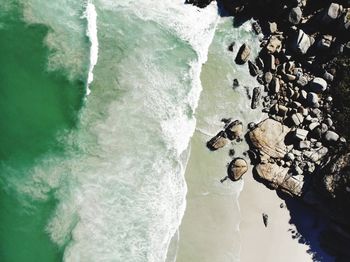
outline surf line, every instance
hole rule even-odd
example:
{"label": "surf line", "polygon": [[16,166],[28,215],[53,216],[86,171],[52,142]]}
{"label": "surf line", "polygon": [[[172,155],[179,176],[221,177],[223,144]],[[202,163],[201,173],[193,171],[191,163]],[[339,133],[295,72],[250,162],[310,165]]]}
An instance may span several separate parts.
{"label": "surf line", "polygon": [[89,66],[88,77],[86,85],[86,95],[89,95],[91,91],[89,87],[90,85],[93,81],[94,77],[93,72],[94,68],[97,63],[98,59],[99,45],[97,31],[97,14],[95,6],[92,2],[92,0],[88,0],[87,4],[86,9],[83,16],[87,21],[87,25],[86,34],[90,41],[90,61]]}

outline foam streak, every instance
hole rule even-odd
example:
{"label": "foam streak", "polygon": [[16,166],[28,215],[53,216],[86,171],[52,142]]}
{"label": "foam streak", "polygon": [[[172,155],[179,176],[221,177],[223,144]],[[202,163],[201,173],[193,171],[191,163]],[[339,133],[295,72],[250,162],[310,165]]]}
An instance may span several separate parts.
{"label": "foam streak", "polygon": [[88,75],[86,93],[87,91],[87,95],[89,95],[91,91],[89,87],[92,82],[94,77],[93,74],[93,70],[98,60],[99,45],[97,33],[97,14],[95,6],[92,2],[93,1],[89,0],[85,11],[85,16],[87,20],[87,28],[86,35],[89,37],[91,45],[90,48],[90,62]]}

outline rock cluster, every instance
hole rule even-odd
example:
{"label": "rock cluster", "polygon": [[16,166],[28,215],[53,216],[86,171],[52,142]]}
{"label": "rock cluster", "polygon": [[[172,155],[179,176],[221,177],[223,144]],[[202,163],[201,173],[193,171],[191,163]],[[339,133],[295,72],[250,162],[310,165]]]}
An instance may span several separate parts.
{"label": "rock cluster", "polygon": [[[241,46],[234,59],[237,64],[246,66],[251,76],[255,77],[259,85],[254,87],[251,99],[251,109],[264,111],[269,117],[260,123],[249,123],[247,139],[250,146],[249,155],[255,166],[255,174],[269,186],[305,200],[310,199],[310,195],[322,193],[322,199],[328,199],[328,210],[332,210],[332,218],[350,228],[350,211],[344,211],[344,206],[350,210],[350,152],[346,139],[340,135],[339,122],[335,117],[337,110],[332,94],[337,87],[337,69],[334,65],[338,59],[350,55],[350,1],[274,0],[244,0],[238,1],[220,0],[224,7],[235,15],[235,22],[241,18],[254,17],[257,21],[252,24],[252,29],[261,38],[261,48],[258,57],[252,57],[251,49],[246,43]],[[236,158],[228,166],[228,176],[233,180],[239,179],[248,168],[244,160]],[[347,233],[346,243],[350,243],[350,232]],[[228,139],[228,133],[225,129],[223,138]]]}
{"label": "rock cluster", "polygon": [[214,137],[207,142],[207,147],[212,151],[218,150],[219,149],[227,145],[231,141],[235,140],[239,141],[242,140],[243,136],[243,125],[241,121],[237,120],[233,121],[230,119],[224,119],[223,122],[227,122],[226,123],[223,130],[219,131]]}
{"label": "rock cluster", "polygon": [[[332,117],[333,99],[331,95],[332,82],[334,78],[334,72],[326,70],[328,62],[344,50],[338,47],[345,46],[350,39],[350,31],[348,15],[350,11],[339,4],[333,3],[313,13],[305,15],[307,7],[307,1],[280,1],[285,5],[273,8],[282,8],[279,13],[287,15],[271,21],[262,16],[262,28],[266,28],[264,37],[261,41],[261,50],[257,58],[250,57],[250,49],[246,44],[242,45],[236,57],[236,64],[243,64],[248,62],[248,69],[250,73],[261,85],[253,89],[251,108],[256,109],[262,101],[263,111],[270,117],[257,125],[249,133],[248,137],[251,144],[251,149],[257,157],[259,163],[256,167],[257,174],[269,183],[299,197],[305,189],[303,185],[305,176],[313,174],[329,157],[332,148],[342,147],[347,142],[336,132]],[[237,15],[247,8],[258,5],[264,2],[277,2],[260,0],[255,3],[244,0],[240,7],[234,10]],[[252,25],[255,32],[257,25]],[[333,28],[331,32],[326,28]],[[323,56],[328,53],[327,59]]]}

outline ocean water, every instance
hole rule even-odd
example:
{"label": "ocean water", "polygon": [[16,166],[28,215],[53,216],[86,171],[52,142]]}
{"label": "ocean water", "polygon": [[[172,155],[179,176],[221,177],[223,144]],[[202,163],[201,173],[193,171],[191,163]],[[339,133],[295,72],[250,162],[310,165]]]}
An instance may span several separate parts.
{"label": "ocean water", "polygon": [[202,64],[206,61],[208,49],[213,37],[218,20],[217,9],[214,3],[203,11],[175,0],[157,1],[103,0],[85,1],[1,0],[0,29],[0,56],[4,65],[0,70],[1,146],[0,153],[0,261],[165,261],[171,239],[179,227],[185,210],[187,189],[184,174],[189,153],[188,146],[197,121],[194,115],[202,88],[200,77]]}

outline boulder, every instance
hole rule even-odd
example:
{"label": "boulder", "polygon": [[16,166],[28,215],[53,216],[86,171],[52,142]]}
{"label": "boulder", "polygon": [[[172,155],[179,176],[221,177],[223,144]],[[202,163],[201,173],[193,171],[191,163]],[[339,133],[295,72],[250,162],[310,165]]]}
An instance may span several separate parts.
{"label": "boulder", "polygon": [[282,43],[280,39],[280,36],[276,36],[274,35],[272,36],[271,36],[266,47],[267,52],[270,54],[272,54],[276,52],[280,52],[282,47]]}
{"label": "boulder", "polygon": [[252,28],[256,35],[262,34],[262,30],[260,25],[258,24],[260,23],[254,22],[252,24]]}
{"label": "boulder", "polygon": [[289,13],[288,17],[288,21],[292,24],[295,25],[299,24],[302,18],[302,11],[300,7],[298,6],[293,8],[292,8]]}
{"label": "boulder", "polygon": [[332,44],[333,38],[331,35],[323,35],[319,41],[317,43],[317,48],[322,49],[326,49],[330,48]]}
{"label": "boulder", "polygon": [[298,128],[298,129],[295,130],[294,135],[295,139],[300,140],[298,141],[302,141],[305,140],[309,132],[306,130]]}
{"label": "boulder", "polygon": [[289,161],[293,162],[295,159],[295,155],[291,152],[290,152],[286,154],[285,157],[286,160]]}
{"label": "boulder", "polygon": [[276,72],[276,67],[275,58],[272,54],[268,54],[264,60],[265,70],[265,71]]}
{"label": "boulder", "polygon": [[280,116],[285,117],[287,114],[289,110],[286,106],[282,105],[278,105],[277,110],[278,108],[277,114]]}
{"label": "boulder", "polygon": [[256,76],[260,73],[260,71],[257,65],[253,63],[249,60],[248,63],[249,71],[251,75],[251,76],[255,77]]}
{"label": "boulder", "polygon": [[327,87],[327,83],[324,79],[319,77],[315,77],[310,83],[310,90],[315,93],[319,93],[318,94],[323,92],[326,91]]}
{"label": "boulder", "polygon": [[297,80],[297,84],[302,87],[306,86],[308,83],[308,78],[304,75],[300,76],[299,76]]}
{"label": "boulder", "polygon": [[308,50],[313,44],[315,42],[314,38],[306,34],[303,30],[299,29],[299,30],[297,33],[297,37],[294,37],[294,41],[292,43],[291,47],[294,51],[302,54],[306,54]]}
{"label": "boulder", "polygon": [[233,121],[234,122],[229,123],[225,129],[226,135],[227,133],[227,138],[231,140],[238,139],[242,138],[243,134],[243,125],[241,121],[237,120]]}
{"label": "boulder", "polygon": [[337,142],[340,136],[335,132],[333,131],[327,131],[324,136],[325,143],[326,142],[330,143]]}
{"label": "boulder", "polygon": [[309,126],[309,130],[311,131],[317,127],[318,125],[319,127],[319,123],[315,122],[311,123]]}
{"label": "boulder", "polygon": [[315,163],[317,163],[323,159],[327,154],[328,152],[328,148],[326,147],[319,147],[321,148],[314,149],[310,149],[303,152],[304,157],[311,161]]}
{"label": "boulder", "polygon": [[331,3],[327,10],[326,9],[322,18],[322,22],[326,24],[328,24],[334,21],[340,17],[343,11],[343,7],[340,5],[336,3]]}
{"label": "boulder", "polygon": [[201,8],[203,8],[209,5],[213,0],[186,0],[185,3],[188,4],[192,4]]}
{"label": "boulder", "polygon": [[273,76],[271,72],[266,72],[264,75],[264,80],[266,84],[270,84],[270,83],[272,80]]}
{"label": "boulder", "polygon": [[303,176],[292,176],[288,174],[289,169],[272,163],[262,163],[257,165],[255,169],[258,176],[265,181],[271,186],[277,189],[280,189],[292,195],[298,196],[302,196],[302,190],[304,182],[303,181]]}
{"label": "boulder", "polygon": [[303,115],[299,113],[296,113],[292,115],[291,118],[292,123],[294,126],[298,126],[302,124],[304,120],[304,119]]}
{"label": "boulder", "polygon": [[326,80],[326,81],[331,82],[334,80],[334,76],[330,73],[326,71],[323,75],[322,77]]}
{"label": "boulder", "polygon": [[234,158],[236,159],[232,160],[227,169],[228,176],[231,180],[236,181],[240,179],[248,170],[248,165],[246,161],[244,159],[240,158]]}
{"label": "boulder", "polygon": [[311,146],[311,142],[307,140],[303,140],[305,141],[300,141],[298,145],[298,147],[300,150],[309,149]]}
{"label": "boulder", "polygon": [[317,94],[313,92],[309,92],[307,95],[307,101],[311,107],[317,107],[317,105],[319,102],[319,98]]}
{"label": "boulder", "polygon": [[280,80],[278,78],[274,77],[273,77],[272,81],[271,81],[269,86],[269,90],[271,94],[275,94],[279,93],[280,89]]}
{"label": "boulder", "polygon": [[273,22],[268,22],[268,29],[270,34],[274,34],[275,33],[278,31],[277,23]]}
{"label": "boulder", "polygon": [[256,87],[253,89],[253,93],[251,107],[252,109],[256,109],[259,104],[260,104],[260,99],[261,101],[262,94],[261,94],[262,92],[260,87]]}
{"label": "boulder", "polygon": [[229,143],[229,141],[225,132],[223,131],[221,131],[209,141],[207,143],[207,147],[212,151],[214,151],[221,148],[225,146]]}
{"label": "boulder", "polygon": [[267,155],[273,158],[283,158],[288,151],[288,149],[284,142],[285,137],[290,130],[287,126],[285,126],[279,122],[268,118],[257,125],[257,127],[248,133],[250,141],[255,148],[261,151]]}
{"label": "boulder", "polygon": [[236,63],[241,65],[247,62],[251,53],[251,49],[250,48],[247,44],[243,44],[240,48],[237,54],[236,59],[235,58]]}
{"label": "boulder", "polygon": [[264,64],[263,60],[259,57],[257,57],[255,61],[256,64],[260,70],[263,70],[264,68]]}

